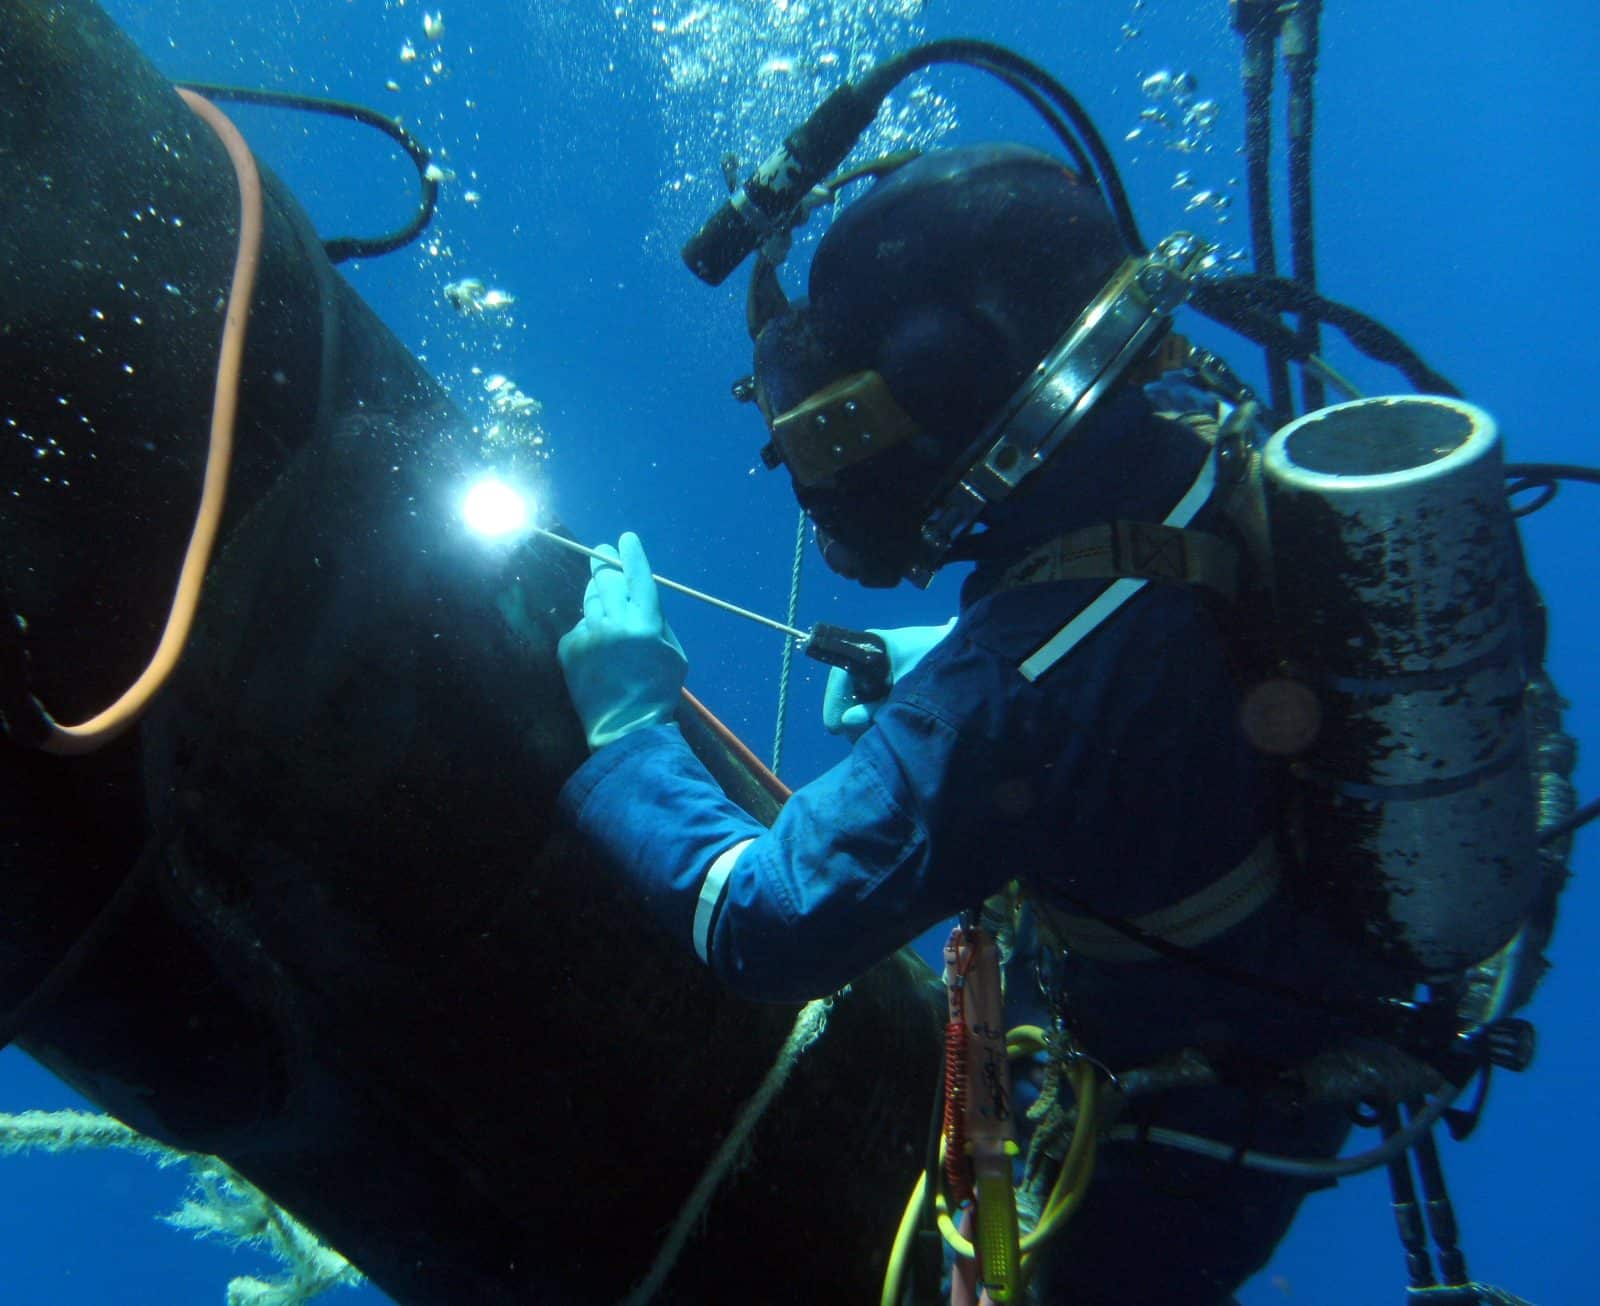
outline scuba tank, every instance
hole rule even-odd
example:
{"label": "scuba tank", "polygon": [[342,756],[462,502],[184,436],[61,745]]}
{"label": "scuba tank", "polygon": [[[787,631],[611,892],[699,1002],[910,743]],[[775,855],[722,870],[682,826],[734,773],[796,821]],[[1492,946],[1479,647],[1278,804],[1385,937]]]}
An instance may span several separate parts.
{"label": "scuba tank", "polygon": [[1504,946],[1524,919],[1542,887],[1524,693],[1528,681],[1524,570],[1505,492],[1500,438],[1492,417],[1469,403],[1436,395],[1360,399],[1311,412],[1274,433],[1261,455],[1276,642],[1290,676],[1316,697],[1314,736],[1290,765],[1287,826],[1293,887],[1306,900],[1393,964],[1421,978],[1459,972]]}

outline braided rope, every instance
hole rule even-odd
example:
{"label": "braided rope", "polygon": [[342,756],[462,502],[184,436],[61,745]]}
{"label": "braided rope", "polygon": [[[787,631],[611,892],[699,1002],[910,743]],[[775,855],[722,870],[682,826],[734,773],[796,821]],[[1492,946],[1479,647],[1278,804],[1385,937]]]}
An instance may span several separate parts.
{"label": "braided rope", "polygon": [[[780,770],[785,730],[788,696],[795,645],[793,639],[785,639],[782,652],[772,758],[770,769],[776,775]],[[802,510],[797,522],[786,623],[793,628],[797,621],[800,584],[806,533],[806,515]]]}
{"label": "braided rope", "polygon": [[803,1007],[777,1057],[755,1094],[747,1101],[708,1166],[683,1205],[646,1276],[624,1298],[621,1306],[643,1306],[654,1301],[692,1233],[702,1228],[707,1209],[721,1183],[737,1165],[753,1131],[803,1055],[823,1035],[833,998],[813,999]]}

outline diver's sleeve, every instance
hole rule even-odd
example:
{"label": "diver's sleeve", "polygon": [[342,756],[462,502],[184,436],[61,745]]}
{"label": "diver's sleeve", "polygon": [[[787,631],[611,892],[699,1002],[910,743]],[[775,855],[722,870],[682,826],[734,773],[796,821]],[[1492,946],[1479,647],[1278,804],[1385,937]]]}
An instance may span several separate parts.
{"label": "diver's sleeve", "polygon": [[765,830],[727,799],[672,724],[643,729],[595,753],[563,788],[562,807],[628,881],[671,934],[694,946],[723,982],[744,996],[771,1001],[802,1001],[837,989],[932,923],[966,905],[971,886],[936,883],[916,784],[897,759],[896,735],[915,733],[917,768],[935,776],[955,742],[953,732],[925,714],[900,710],[867,732],[845,760],[792,795],[771,830]]}
{"label": "diver's sleeve", "polygon": [[566,782],[559,797],[560,808],[611,865],[621,872],[642,902],[675,936],[689,942],[695,905],[708,869],[720,855],[764,833],[765,828],[730,800],[689,748],[675,723],[640,728],[597,750]]}

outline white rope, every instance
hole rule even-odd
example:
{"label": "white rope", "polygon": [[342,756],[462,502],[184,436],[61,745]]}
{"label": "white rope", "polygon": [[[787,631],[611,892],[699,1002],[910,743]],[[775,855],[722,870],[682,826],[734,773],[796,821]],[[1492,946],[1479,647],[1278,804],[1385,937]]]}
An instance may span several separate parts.
{"label": "white rope", "polygon": [[802,1008],[789,1035],[756,1093],[746,1102],[734,1124],[684,1204],[646,1276],[624,1298],[621,1306],[644,1306],[655,1299],[691,1234],[699,1227],[717,1189],[733,1169],[752,1132],[802,1056],[823,1034],[832,997],[813,1000]]}
{"label": "white rope", "polygon": [[[795,645],[794,640],[785,640],[782,653],[777,711],[772,754],[771,770],[775,776],[780,773],[780,769],[785,731],[788,696]],[[797,525],[786,623],[792,628],[797,621],[800,584],[806,538],[806,513],[801,510]]]}
{"label": "white rope", "polygon": [[216,1235],[233,1244],[265,1252],[280,1261],[288,1276],[268,1281],[249,1276],[236,1276],[227,1286],[227,1306],[300,1306],[332,1288],[361,1284],[363,1276],[336,1251],[320,1242],[316,1235],[219,1158],[179,1151],[141,1134],[109,1116],[73,1110],[33,1111],[0,1115],[0,1157],[39,1152],[58,1154],[84,1150],[120,1149],[152,1159],[160,1167],[187,1163],[193,1187],[179,1210],[161,1218],[171,1226],[191,1231],[196,1236]]}
{"label": "white rope", "polygon": [[14,1114],[0,1114],[0,1157],[34,1151],[55,1153],[94,1149],[122,1149],[149,1157],[164,1167],[184,1161],[186,1156],[139,1133],[109,1115],[71,1110],[50,1111],[29,1110]]}

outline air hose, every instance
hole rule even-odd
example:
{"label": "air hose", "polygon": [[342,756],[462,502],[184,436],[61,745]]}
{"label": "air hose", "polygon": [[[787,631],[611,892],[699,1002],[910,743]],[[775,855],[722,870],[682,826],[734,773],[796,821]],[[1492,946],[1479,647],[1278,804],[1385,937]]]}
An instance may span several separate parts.
{"label": "air hose", "polygon": [[209,83],[187,82],[175,84],[188,106],[212,128],[224,144],[237,174],[241,205],[239,244],[227,302],[217,370],[204,486],[167,624],[146,669],[115,703],[82,724],[62,727],[35,699],[6,704],[6,724],[12,737],[56,754],[77,755],[97,749],[118,736],[137,719],[174,670],[193,623],[204,578],[220,526],[231,462],[241,367],[251,297],[259,263],[263,221],[260,178],[247,145],[231,122],[209,101],[216,99],[326,113],[377,127],[397,141],[417,166],[423,189],[418,210],[407,226],[389,235],[372,239],[338,238],[322,242],[330,262],[389,252],[413,240],[432,220],[439,184],[428,172],[429,152],[397,122],[363,106],[313,97]]}
{"label": "air hose", "polygon": [[418,207],[410,222],[386,236],[366,238],[338,237],[322,241],[328,260],[336,264],[356,257],[372,257],[392,252],[415,239],[430,224],[437,206],[438,178],[430,171],[431,153],[397,121],[363,105],[319,97],[204,82],[180,82],[175,84],[210,99],[337,116],[378,129],[395,141],[411,159],[418,172],[420,187]]}
{"label": "air hose", "polygon": [[1278,313],[1291,312],[1325,322],[1339,330],[1362,354],[1400,370],[1418,391],[1461,398],[1461,389],[1430,367],[1401,337],[1371,317],[1351,307],[1326,298],[1296,281],[1281,278],[1247,274],[1197,283],[1191,295],[1189,304],[1215,321],[1265,347],[1282,351],[1285,356],[1302,362],[1309,358],[1299,335],[1278,321]]}
{"label": "air hose", "polygon": [[[1241,77],[1245,109],[1245,146],[1251,253],[1256,274],[1270,278],[1278,275],[1271,197],[1271,106],[1276,50],[1281,38],[1287,79],[1287,160],[1292,280],[1310,293],[1316,290],[1312,197],[1313,86],[1319,46],[1320,0],[1304,0],[1289,6],[1274,0],[1231,0],[1233,27],[1242,39]],[[1260,341],[1265,347],[1270,406],[1279,424],[1295,416],[1286,363],[1292,358],[1303,363],[1320,353],[1319,317],[1301,313],[1292,352],[1275,332]],[[1302,368],[1301,383],[1305,412],[1322,408],[1325,398],[1322,379],[1314,369]]]}
{"label": "air hose", "polygon": [[[1241,77],[1245,106],[1245,131],[1246,181],[1252,262],[1258,275],[1269,277],[1278,275],[1271,207],[1270,168],[1271,137],[1270,116],[1274,70],[1275,39],[1281,21],[1276,4],[1263,0],[1233,0],[1233,25],[1242,38]],[[1273,414],[1283,420],[1292,415],[1292,398],[1288,377],[1288,354],[1281,339],[1265,340],[1268,402]]]}
{"label": "air hose", "polygon": [[[221,517],[230,463],[244,339],[263,226],[260,179],[247,145],[222,112],[192,92],[180,91],[187,105],[220,137],[234,167],[241,200],[240,233],[217,368],[205,484],[173,604],[161,640],[147,668],[113,705],[80,726],[60,727],[19,679],[21,703],[8,704],[5,725],[13,739],[61,755],[81,755],[105,746],[134,724],[175,668],[190,630]],[[10,1045],[72,982],[132,911],[170,846],[172,811],[159,815],[134,864],[84,928],[25,997],[0,1017],[0,1050]]]}
{"label": "air hose", "polygon": [[[1083,1202],[1092,1180],[1101,1116],[1099,1073],[1088,1060],[1079,1058],[1067,1067],[1067,1077],[1076,1101],[1076,1113],[1070,1141],[1047,1200],[1032,1230],[1020,1236],[1019,1284],[1024,1290],[1041,1251],[1060,1233]],[[938,1177],[947,1160],[942,1133],[939,1146],[931,1152],[928,1165],[913,1187],[899,1225],[887,1265],[880,1306],[903,1306],[902,1290],[924,1210],[931,1205],[941,1237],[956,1255],[971,1259],[975,1254],[973,1243],[958,1230]],[[1047,1049],[1047,1036],[1038,1026],[1022,1026],[1012,1029],[1006,1037],[1006,1052],[1013,1059]]]}
{"label": "air hose", "polygon": [[1147,251],[1113,158],[1087,114],[1067,89],[1039,66],[1003,47],[986,41],[956,39],[930,42],[891,58],[870,71],[859,83],[843,83],[760,165],[685,245],[681,256],[694,274],[710,285],[719,285],[772,234],[787,230],[790,217],[816,185],[837,168],[875,118],[884,99],[907,77],[936,64],[959,64],[987,72],[1022,94],[1034,107],[1049,106],[1046,119],[1072,157],[1101,190],[1130,252]]}
{"label": "air hose", "polygon": [[[1286,142],[1292,273],[1295,282],[1313,292],[1317,285],[1314,247],[1312,189],[1312,146],[1314,111],[1313,85],[1318,57],[1320,0],[1299,0],[1284,13],[1282,39],[1287,82],[1288,129]],[[1304,410],[1310,413],[1324,406],[1325,394],[1321,377],[1312,369],[1301,368],[1301,387]],[[1299,346],[1307,358],[1320,354],[1319,320],[1313,315],[1301,315],[1298,325]]]}
{"label": "air hose", "polygon": [[168,617],[157,647],[143,672],[111,705],[79,725],[59,725],[38,700],[28,696],[15,714],[8,714],[7,727],[13,738],[55,755],[78,756],[103,748],[134,724],[175,670],[194,622],[202,587],[220,527],[231,465],[243,352],[253,290],[260,260],[263,212],[260,178],[247,144],[221,111],[195,92],[179,88],[186,103],[221,139],[235,170],[241,202],[239,239],[227,302],[218,359],[203,489]]}

